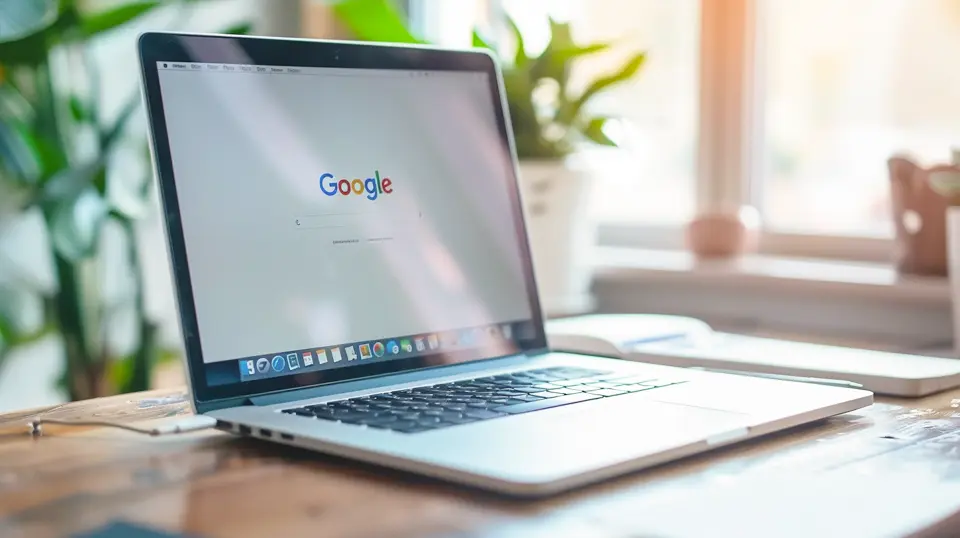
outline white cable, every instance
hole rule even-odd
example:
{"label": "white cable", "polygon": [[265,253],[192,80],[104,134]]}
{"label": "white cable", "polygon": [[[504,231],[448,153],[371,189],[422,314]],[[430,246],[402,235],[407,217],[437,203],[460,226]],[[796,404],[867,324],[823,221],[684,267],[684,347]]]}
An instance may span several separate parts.
{"label": "white cable", "polygon": [[101,421],[46,419],[37,419],[28,423],[31,435],[42,435],[42,425],[47,424],[65,426],[100,427],[116,428],[136,433],[154,436],[192,432],[215,427],[217,423],[216,419],[202,415],[196,415],[168,424],[162,424],[153,428],[141,428],[121,423]]}

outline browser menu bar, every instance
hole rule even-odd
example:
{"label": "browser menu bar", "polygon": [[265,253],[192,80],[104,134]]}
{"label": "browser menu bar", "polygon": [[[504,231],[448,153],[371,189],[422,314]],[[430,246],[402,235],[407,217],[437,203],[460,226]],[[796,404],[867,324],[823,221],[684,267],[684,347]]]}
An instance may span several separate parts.
{"label": "browser menu bar", "polygon": [[166,71],[250,74],[290,75],[326,75],[355,76],[374,76],[378,77],[391,76],[408,78],[413,77],[430,77],[463,75],[463,72],[423,71],[400,70],[390,69],[361,69],[355,68],[284,66],[222,63],[171,62],[157,62],[158,70]]}

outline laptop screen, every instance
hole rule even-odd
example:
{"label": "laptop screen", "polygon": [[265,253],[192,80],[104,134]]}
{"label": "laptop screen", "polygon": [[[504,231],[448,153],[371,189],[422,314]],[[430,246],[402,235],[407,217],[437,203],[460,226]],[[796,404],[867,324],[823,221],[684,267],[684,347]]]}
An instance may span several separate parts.
{"label": "laptop screen", "polygon": [[157,67],[207,385],[220,385],[430,355],[484,357],[509,355],[519,349],[517,342],[534,331],[522,249],[511,207],[510,155],[503,149],[486,72],[381,70],[170,62],[158,62]]}

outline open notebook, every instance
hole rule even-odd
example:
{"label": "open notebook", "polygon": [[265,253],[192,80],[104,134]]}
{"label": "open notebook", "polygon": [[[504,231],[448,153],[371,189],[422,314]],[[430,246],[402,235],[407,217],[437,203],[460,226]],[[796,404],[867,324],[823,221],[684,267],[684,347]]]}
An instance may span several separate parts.
{"label": "open notebook", "polygon": [[917,397],[960,386],[960,360],[790,341],[733,334],[716,331],[702,321],[686,317],[640,314],[609,314],[584,316],[552,320],[547,323],[548,338],[553,349],[613,356],[626,359],[673,366],[811,378],[841,380],[857,383],[878,394]]}

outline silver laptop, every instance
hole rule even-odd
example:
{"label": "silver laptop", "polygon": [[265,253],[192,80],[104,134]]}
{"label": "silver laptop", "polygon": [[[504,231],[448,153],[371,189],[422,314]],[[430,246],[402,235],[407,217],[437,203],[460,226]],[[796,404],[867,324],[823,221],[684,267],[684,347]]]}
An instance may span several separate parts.
{"label": "silver laptop", "polygon": [[514,495],[549,494],[866,406],[873,398],[867,391],[701,372],[592,356],[551,352],[547,344],[516,179],[516,165],[500,73],[495,59],[485,52],[303,40],[148,33],[138,43],[194,409],[216,419],[223,430]]}

